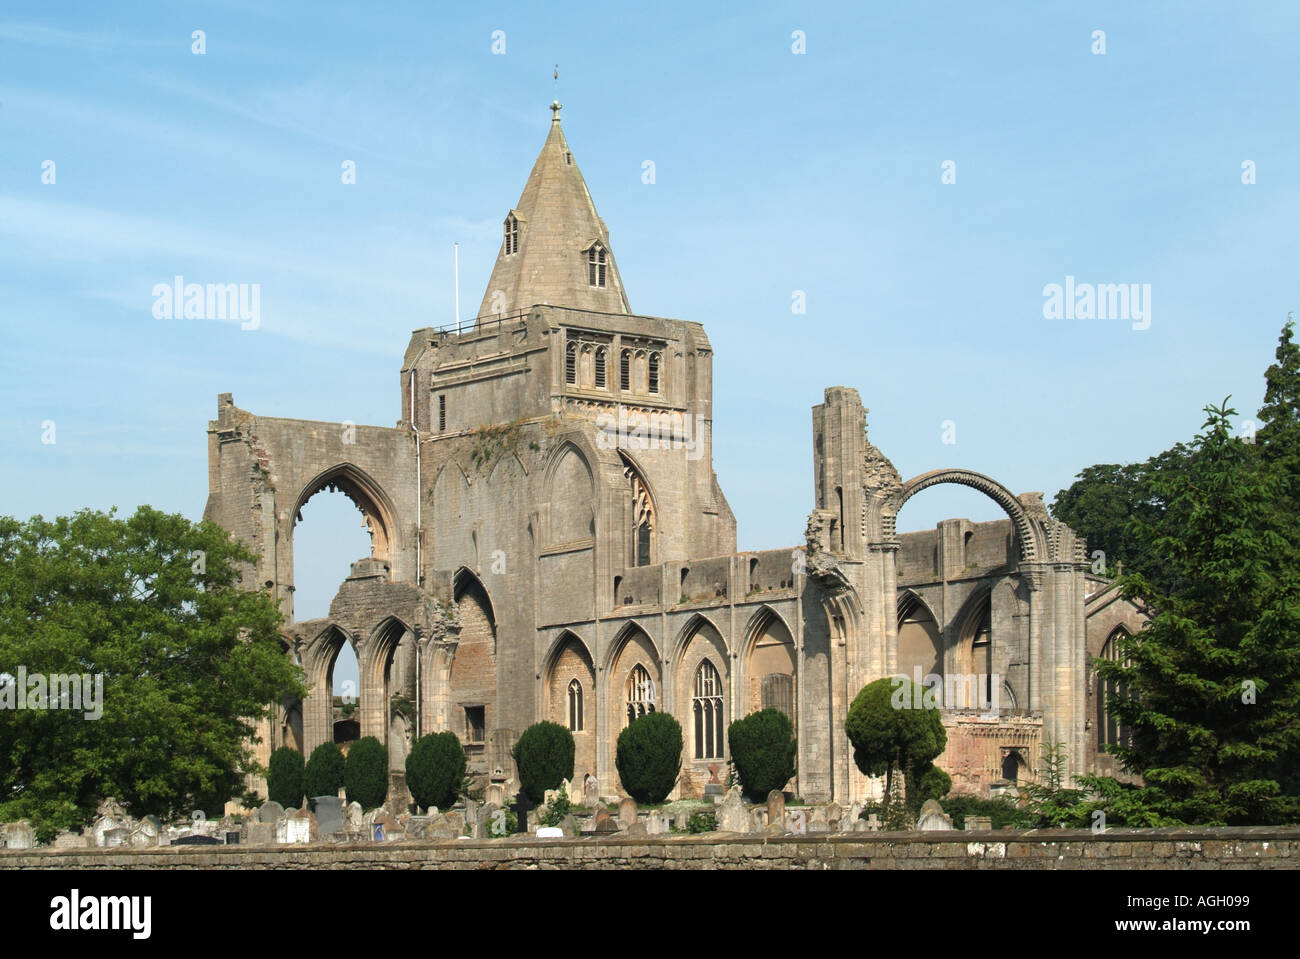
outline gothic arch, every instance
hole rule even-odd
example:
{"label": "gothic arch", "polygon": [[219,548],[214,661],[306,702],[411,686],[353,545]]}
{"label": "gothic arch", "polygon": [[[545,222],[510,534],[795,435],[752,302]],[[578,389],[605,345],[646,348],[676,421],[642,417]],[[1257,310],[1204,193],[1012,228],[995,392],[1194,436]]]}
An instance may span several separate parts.
{"label": "gothic arch", "polygon": [[898,513],[912,496],[932,486],[947,483],[966,486],[985,494],[1001,507],[1008,515],[1015,527],[1023,561],[1034,562],[1046,554],[1036,529],[1036,524],[1017,497],[1001,484],[986,475],[963,469],[938,469],[921,474],[905,482],[893,505],[892,514],[887,519],[891,534]]}
{"label": "gothic arch", "polygon": [[898,591],[897,606],[897,617],[899,625],[919,607],[938,625],[938,619],[929,603],[911,588],[904,587]]}
{"label": "gothic arch", "polygon": [[326,490],[343,492],[362,513],[372,537],[372,556],[377,559],[390,561],[400,546],[400,526],[392,500],[379,484],[363,470],[348,461],[326,468],[305,484],[296,498],[291,516],[290,533],[301,519],[301,511],[308,501],[318,493]]}
{"label": "gothic arch", "polygon": [[730,649],[726,638],[714,622],[702,613],[695,612],[678,633],[671,648],[670,662],[676,662],[681,656],[689,644],[706,625],[711,628],[721,642],[720,655],[725,655],[730,662]]}
{"label": "gothic arch", "polygon": [[613,668],[624,648],[630,640],[638,636],[644,636],[644,641],[653,651],[656,663],[662,662],[659,645],[645,628],[635,620],[628,620],[616,633],[609,646],[602,669],[607,672]]}
{"label": "gothic arch", "polygon": [[777,621],[793,639],[793,631],[784,617],[768,604],[762,604],[750,617],[744,629],[741,650],[742,657],[748,658],[752,653],[755,645],[771,621]]}
{"label": "gothic arch", "polygon": [[545,468],[543,481],[545,512],[547,518],[545,544],[550,545],[573,542],[587,542],[593,539],[595,492],[594,473],[589,456],[572,440],[565,440],[555,447]]}
{"label": "gothic arch", "polygon": [[[797,714],[799,674],[799,658],[794,643],[793,632],[783,617],[765,603],[754,613],[745,629],[740,660],[740,681],[737,685],[737,701],[733,715],[737,717],[749,714],[770,705],[786,712],[793,722]],[[766,638],[773,641],[760,646],[760,641]]]}
{"label": "gothic arch", "polygon": [[459,602],[464,594],[474,589],[481,591],[483,604],[495,638],[497,623],[493,606],[489,592],[479,576],[472,570],[466,566],[461,566],[456,571],[453,577],[453,597],[455,602]]}

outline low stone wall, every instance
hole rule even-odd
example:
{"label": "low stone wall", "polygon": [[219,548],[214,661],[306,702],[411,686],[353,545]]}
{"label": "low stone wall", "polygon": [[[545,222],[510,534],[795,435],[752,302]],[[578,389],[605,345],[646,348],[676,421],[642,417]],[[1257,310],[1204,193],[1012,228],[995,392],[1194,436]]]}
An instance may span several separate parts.
{"label": "low stone wall", "polygon": [[645,837],[588,837],[553,841],[524,837],[496,840],[443,840],[337,844],[84,849],[46,848],[0,852],[0,869],[616,869],[620,868],[707,869],[1293,869],[1300,867],[1300,826],[1203,829],[1110,830],[1097,836],[1085,830],[895,833],[767,837],[717,833]]}

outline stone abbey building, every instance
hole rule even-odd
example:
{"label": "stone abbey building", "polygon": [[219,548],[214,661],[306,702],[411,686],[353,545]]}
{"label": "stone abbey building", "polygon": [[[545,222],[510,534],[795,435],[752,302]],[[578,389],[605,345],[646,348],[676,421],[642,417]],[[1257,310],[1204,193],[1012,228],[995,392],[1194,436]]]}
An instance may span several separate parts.
{"label": "stone abbey building", "polygon": [[[713,350],[700,323],[633,313],[612,248],[552,104],[551,129],[516,205],[504,218],[502,245],[476,321],[462,329],[415,330],[400,371],[401,420],[392,428],[265,417],[242,410],[224,393],[208,430],[210,493],[205,513],[259,553],[254,583],[273,592],[289,616],[285,651],[303,666],[312,692],[302,701],[285,702],[261,736],[261,756],[286,743],[308,753],[322,741],[372,735],[387,743],[396,785],[413,737],[450,728],[465,742],[472,769],[497,782],[515,778],[509,751],[519,732],[542,718],[567,725],[576,740],[575,780],[594,775],[602,796],[620,794],[613,754],[617,735],[636,715],[667,710],[681,722],[685,741],[679,796],[698,795],[727,758],[727,724],[766,706],[786,710],[797,729],[798,773],[788,789],[811,801],[864,799],[880,788],[858,773],[843,725],[852,698],[870,680],[899,673],[941,676],[948,748],[938,761],[959,791],[983,794],[1035,775],[1046,739],[1066,744],[1072,773],[1109,768],[1097,745],[1117,733],[1103,711],[1090,660],[1111,652],[1116,632],[1140,628],[1139,612],[1090,570],[1083,541],[1048,514],[1039,493],[1014,494],[992,478],[960,468],[935,469],[906,480],[868,437],[865,410],[855,389],[832,386],[811,413],[815,495],[803,543],[784,549],[737,553],[736,522],[712,468]],[[372,539],[371,555],[354,563],[324,619],[293,621],[294,528],[305,502],[324,489],[341,490],[360,508]],[[897,533],[896,517],[911,495],[941,482],[970,486],[993,498],[1008,518],[982,524],[954,518],[924,532]],[[361,676],[356,719],[337,718],[331,696],[333,664],[344,643],[355,648]]]}

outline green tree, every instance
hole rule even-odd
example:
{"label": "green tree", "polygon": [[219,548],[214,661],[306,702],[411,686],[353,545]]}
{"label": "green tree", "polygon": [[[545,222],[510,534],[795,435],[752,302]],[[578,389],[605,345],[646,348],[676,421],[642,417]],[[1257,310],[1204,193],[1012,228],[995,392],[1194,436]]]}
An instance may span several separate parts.
{"label": "green tree", "polygon": [[344,784],[345,758],[336,743],[329,741],[316,747],[307,761],[304,772],[304,785],[305,793],[310,800],[323,796],[336,796]]}
{"label": "green tree", "polygon": [[616,748],[616,767],[623,786],[638,803],[658,803],[663,801],[675,786],[680,770],[683,742],[680,724],[669,714],[656,712],[639,717],[631,722],[619,735]]}
{"label": "green tree", "polygon": [[422,807],[437,807],[445,809],[455,802],[466,773],[467,759],[462,745],[454,732],[446,731],[420,737],[414,744],[406,760],[406,782],[416,804]]}
{"label": "green tree", "polygon": [[[1290,315],[1280,335],[1274,363],[1265,372],[1266,387],[1263,404],[1258,413],[1261,424],[1255,437],[1259,453],[1268,465],[1274,468],[1285,484],[1279,495],[1278,510],[1293,517],[1300,515],[1300,346],[1294,342],[1294,318]],[[1294,553],[1300,553],[1300,523],[1292,522],[1287,529]],[[1300,561],[1293,555],[1290,561],[1294,564]]]}
{"label": "green tree", "polygon": [[304,765],[301,753],[288,746],[276,749],[270,756],[267,779],[268,798],[286,808],[295,808],[301,805],[304,794]]}
{"label": "green tree", "polygon": [[[946,735],[938,708],[914,707],[912,682],[901,676],[881,678],[863,687],[852,703],[845,724],[846,733],[854,749],[854,761],[865,775],[886,777],[886,797],[893,797],[903,775],[916,786],[946,745]],[[916,795],[914,786],[909,785],[912,795]],[[923,704],[925,697],[918,697]]]}
{"label": "green tree", "polygon": [[767,708],[732,722],[727,729],[731,758],[744,793],[755,801],[763,800],[771,790],[781,790],[795,774],[797,747],[790,718],[783,712],[773,708]]}
{"label": "green tree", "polygon": [[1284,507],[1290,481],[1273,460],[1232,434],[1226,403],[1206,408],[1207,418],[1188,469],[1161,477],[1155,489],[1170,507],[1157,521],[1136,520],[1136,531],[1169,557],[1172,587],[1166,589],[1139,573],[1124,576],[1123,595],[1145,605],[1151,618],[1143,631],[1121,642],[1120,660],[1095,660],[1099,674],[1119,687],[1108,699],[1111,711],[1130,732],[1130,742],[1111,747],[1125,768],[1142,775],[1157,814],[1186,823],[1209,825],[1294,822],[1300,814],[1300,724],[1294,720],[1300,709],[1300,577],[1288,539],[1296,520]]}
{"label": "green tree", "polygon": [[520,778],[521,788],[536,805],[543,802],[546,790],[558,788],[563,780],[572,778],[575,752],[574,738],[570,730],[554,722],[544,721],[528,727],[520,736],[512,750]]}
{"label": "green tree", "polygon": [[388,756],[386,748],[376,737],[367,736],[353,742],[347,755],[344,776],[344,784],[348,802],[358,802],[365,811],[380,806],[387,796],[388,784]]}
{"label": "green tree", "polygon": [[240,589],[240,575],[256,558],[218,526],[142,507],[129,518],[88,510],[53,520],[0,518],[0,673],[15,677],[0,685],[0,698],[15,696],[20,666],[26,675],[79,674],[102,683],[102,699],[94,709],[35,709],[4,712],[0,735],[0,819],[30,818],[43,839],[62,828],[88,823],[99,800],[110,795],[130,803],[132,813],[175,817],[239,794],[245,772],[264,773],[251,752],[258,723],[284,695],[302,696],[301,673],[282,652],[281,611],[267,592]]}

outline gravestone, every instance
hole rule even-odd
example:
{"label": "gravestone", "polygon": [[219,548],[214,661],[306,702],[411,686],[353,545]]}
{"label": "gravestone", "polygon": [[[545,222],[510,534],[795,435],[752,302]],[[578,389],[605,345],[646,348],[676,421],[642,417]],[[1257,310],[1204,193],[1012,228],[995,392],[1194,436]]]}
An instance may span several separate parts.
{"label": "gravestone", "polygon": [[363,809],[359,803],[354,801],[347,806],[347,820],[349,832],[361,832],[365,826]]}
{"label": "gravestone", "polygon": [[417,816],[412,816],[405,822],[405,831],[408,836],[415,839],[432,838],[428,830],[436,823],[441,822],[441,817]]}
{"label": "gravestone", "polygon": [[311,842],[311,825],[309,821],[291,814],[280,819],[275,823],[276,833],[275,839],[278,844],[303,844]]}
{"label": "gravestone", "polygon": [[[504,835],[505,827],[504,812],[502,808],[491,802],[486,802],[478,811],[478,819],[475,827],[474,838],[490,838],[495,836]],[[500,829],[494,830],[494,824],[500,823]]]}
{"label": "gravestone", "polygon": [[222,845],[222,841],[211,836],[199,835],[190,835],[177,838],[170,843],[175,846],[203,846]]}
{"label": "gravestone", "polygon": [[659,835],[666,834],[670,831],[669,821],[663,812],[658,809],[652,809],[648,814],[645,825],[646,831],[648,835]]}
{"label": "gravestone", "polygon": [[3,831],[3,844],[4,848],[16,850],[23,850],[32,848],[35,844],[35,833],[28,820],[22,820],[17,822],[5,824]]}
{"label": "gravestone", "polygon": [[567,837],[576,837],[580,835],[580,831],[578,823],[575,817],[571,814],[564,817],[559,827]]}
{"label": "gravestone", "polygon": [[767,815],[766,808],[762,806],[755,806],[749,809],[750,821],[750,832],[761,832],[765,827],[767,823]]}
{"label": "gravestone", "polygon": [[845,832],[856,831],[856,824],[861,821],[861,813],[863,808],[861,802],[855,802],[850,805],[847,815],[841,820],[841,826],[840,831]]}
{"label": "gravestone", "polygon": [[922,805],[916,828],[921,831],[943,831],[952,829],[951,817],[944,813],[941,805],[935,799],[929,799]]}
{"label": "gravestone", "polygon": [[843,807],[833,801],[824,807],[824,818],[829,830],[833,832],[840,830],[844,815]]}
{"label": "gravestone", "polygon": [[484,799],[486,803],[493,805],[499,808],[504,808],[507,804],[509,798],[507,794],[504,786],[498,783],[492,783],[485,788],[484,795]]}
{"label": "gravestone", "polygon": [[100,835],[100,845],[105,848],[115,848],[125,845],[129,839],[129,832],[124,828],[118,827],[103,830]]}
{"label": "gravestone", "polygon": [[618,808],[618,821],[620,826],[624,829],[626,829],[638,821],[638,808],[636,802],[629,797],[624,797],[619,801]]}
{"label": "gravestone", "polygon": [[751,827],[750,817],[738,787],[733,787],[719,806],[717,810],[717,828],[722,831],[742,833],[748,832]]}
{"label": "gravestone", "polygon": [[766,798],[767,812],[767,819],[768,823],[783,823],[785,811],[785,799],[783,793],[774,789],[769,792]]}
{"label": "gravestone", "polygon": [[536,831],[536,837],[540,839],[551,839],[564,838],[564,831],[559,827],[554,827],[540,826]]}
{"label": "gravestone", "polygon": [[584,796],[583,783],[573,782],[566,779],[562,781],[561,788],[572,806],[579,806],[583,804]]}
{"label": "gravestone", "polygon": [[786,831],[798,835],[805,835],[808,830],[808,816],[806,808],[800,807],[786,809],[785,821]]}
{"label": "gravestone", "polygon": [[66,830],[58,834],[51,845],[55,848],[87,848],[89,844],[89,837]]}
{"label": "gravestone", "polygon": [[465,813],[453,809],[444,814],[443,820],[449,828],[450,834],[450,838],[456,838],[467,834],[467,825]]}
{"label": "gravestone", "polygon": [[648,835],[646,825],[638,821],[633,823],[621,832],[623,835],[629,837],[644,837]]}
{"label": "gravestone", "polygon": [[276,801],[267,801],[260,806],[258,811],[257,817],[260,822],[267,823],[276,823],[284,816],[285,812],[284,807]]}
{"label": "gravestone", "polygon": [[254,819],[246,824],[245,844],[256,846],[267,846],[276,844],[277,826],[273,823],[267,823]]}
{"label": "gravestone", "polygon": [[521,790],[516,797],[516,801],[511,808],[517,816],[517,833],[529,833],[528,821],[530,812],[536,808],[534,804],[525,792]]}
{"label": "gravestone", "polygon": [[599,792],[596,780],[592,775],[588,774],[584,777],[582,796],[582,802],[587,808],[594,809],[599,801]]}
{"label": "gravestone", "polygon": [[322,838],[332,835],[345,829],[344,801],[336,796],[315,797],[315,804],[318,836]]}
{"label": "gravestone", "polygon": [[866,821],[868,831],[877,832],[881,830],[883,826],[876,813],[871,813]]}
{"label": "gravestone", "polygon": [[965,820],[965,831],[987,831],[992,830],[992,817],[977,817],[968,815]]}
{"label": "gravestone", "polygon": [[595,818],[595,826],[593,831],[598,834],[606,834],[618,832],[619,828],[618,822],[609,815],[608,811],[602,807],[597,810]]}
{"label": "gravestone", "polygon": [[674,815],[674,820],[673,824],[676,830],[680,832],[687,832],[689,828],[689,823],[691,812],[689,809],[678,809]]}
{"label": "gravestone", "polygon": [[562,796],[567,797],[567,791],[562,787],[554,789],[548,789],[544,791],[544,804],[549,808],[558,799]]}

